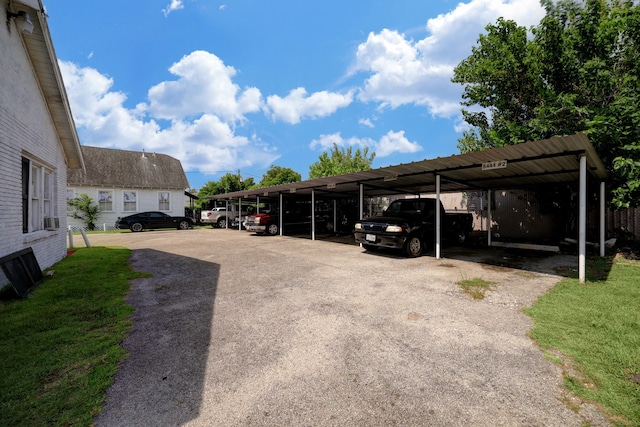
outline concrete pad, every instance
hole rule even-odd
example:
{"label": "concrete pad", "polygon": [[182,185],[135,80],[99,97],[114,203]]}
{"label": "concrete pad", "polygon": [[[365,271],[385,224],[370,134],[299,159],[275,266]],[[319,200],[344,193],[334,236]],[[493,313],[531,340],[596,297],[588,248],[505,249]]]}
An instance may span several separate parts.
{"label": "concrete pad", "polygon": [[[543,256],[515,269],[509,254],[483,249],[442,250],[446,258],[437,260],[430,256],[410,259],[383,253],[369,253],[354,245],[276,236],[259,236],[235,230],[197,229],[90,235],[92,246],[126,246],[133,249],[132,264],[138,270],[153,272],[153,278],[135,280],[128,300],[135,308],[133,329],[123,345],[130,353],[116,376],[103,412],[96,419],[97,426],[252,426],[437,425],[580,426],[585,420],[564,405],[561,373],[526,335],[533,323],[521,311],[561,279],[552,272],[555,265],[575,265],[575,257]],[[474,300],[462,292],[456,281],[477,276],[495,284],[484,300]]]}

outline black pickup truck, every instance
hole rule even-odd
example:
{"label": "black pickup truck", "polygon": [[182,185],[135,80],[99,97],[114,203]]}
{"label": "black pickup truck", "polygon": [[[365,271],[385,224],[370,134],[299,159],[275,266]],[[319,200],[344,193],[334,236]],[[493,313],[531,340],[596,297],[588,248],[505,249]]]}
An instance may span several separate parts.
{"label": "black pickup truck", "polygon": [[[427,242],[435,242],[436,204],[437,200],[430,198],[418,198],[414,199],[402,199],[393,201],[382,215],[361,220],[356,222],[354,228],[355,242],[362,244],[364,248],[371,251],[380,248],[402,249],[409,257],[416,257],[421,255]],[[441,214],[441,236],[445,239],[454,240],[458,243],[464,243],[472,227],[473,219],[470,213],[446,213],[441,203],[439,207]]]}

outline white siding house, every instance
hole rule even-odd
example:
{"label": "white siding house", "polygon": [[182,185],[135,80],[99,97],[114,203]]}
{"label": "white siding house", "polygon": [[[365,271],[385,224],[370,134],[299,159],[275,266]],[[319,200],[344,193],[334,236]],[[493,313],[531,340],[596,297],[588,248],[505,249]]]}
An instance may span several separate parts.
{"label": "white siding house", "polygon": [[[117,218],[145,211],[160,211],[173,216],[185,216],[185,190],[190,187],[180,161],[170,156],[162,154],[94,147],[82,146],[81,148],[86,166],[85,170],[69,169],[67,183],[67,199],[71,199],[85,193],[98,205],[100,212],[96,222],[98,228],[113,228]],[[84,221],[68,216],[68,223],[74,230],[85,226]]]}
{"label": "white siding house", "polygon": [[[31,247],[42,270],[66,257],[66,199],[67,169],[82,169],[84,165],[78,138],[42,6],[41,0],[0,1],[0,16],[3,22],[0,26],[0,258]],[[0,269],[0,288],[9,281]]]}

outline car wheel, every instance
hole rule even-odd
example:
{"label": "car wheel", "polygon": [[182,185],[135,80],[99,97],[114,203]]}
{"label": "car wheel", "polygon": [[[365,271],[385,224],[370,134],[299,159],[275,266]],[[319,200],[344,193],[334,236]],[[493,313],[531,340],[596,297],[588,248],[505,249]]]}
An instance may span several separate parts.
{"label": "car wheel", "polygon": [[462,229],[458,229],[456,233],[456,240],[458,244],[464,244],[466,241],[468,236],[466,231]]}
{"label": "car wheel", "polygon": [[178,223],[178,229],[181,230],[185,230],[189,229],[190,225],[188,221],[184,220]]}
{"label": "car wheel", "polygon": [[421,255],[423,247],[421,239],[417,236],[410,236],[405,245],[405,253],[410,257],[417,257]]}
{"label": "car wheel", "polygon": [[143,227],[141,223],[136,223],[138,222],[131,224],[130,228],[132,232],[141,232],[143,229]]}
{"label": "car wheel", "polygon": [[226,228],[227,224],[227,219],[225,218],[220,218],[217,223],[218,228]]}
{"label": "car wheel", "polygon": [[279,228],[277,224],[273,223],[267,226],[267,233],[270,235],[274,235],[278,234],[279,230]]}

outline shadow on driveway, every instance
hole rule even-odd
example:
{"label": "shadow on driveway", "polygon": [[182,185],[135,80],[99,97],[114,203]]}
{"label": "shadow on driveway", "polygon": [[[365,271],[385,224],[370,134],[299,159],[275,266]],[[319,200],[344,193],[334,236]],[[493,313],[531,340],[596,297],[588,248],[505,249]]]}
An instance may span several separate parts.
{"label": "shadow on driveway", "polygon": [[218,264],[150,249],[133,250],[131,261],[134,270],[152,272],[153,277],[134,281],[126,301],[136,309],[132,317],[133,327],[123,346],[130,354],[122,364],[108,393],[103,412],[96,419],[96,426],[129,426],[180,425],[198,417],[202,399],[214,304],[220,269]]}

